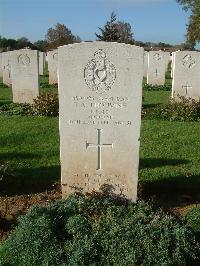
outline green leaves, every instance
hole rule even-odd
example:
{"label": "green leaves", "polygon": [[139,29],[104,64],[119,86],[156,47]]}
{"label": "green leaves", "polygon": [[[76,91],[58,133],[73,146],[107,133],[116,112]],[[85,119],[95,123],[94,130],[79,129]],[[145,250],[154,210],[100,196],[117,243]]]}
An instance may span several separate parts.
{"label": "green leaves", "polygon": [[160,210],[155,210],[149,205],[142,201],[135,204],[113,197],[108,197],[102,193],[95,193],[87,196],[72,196],[67,199],[56,202],[47,207],[35,207],[30,210],[27,215],[20,218],[19,223],[16,229],[0,248],[0,261],[1,265],[77,265],[168,265],[186,265],[187,261],[191,262],[192,260],[197,258],[198,245],[192,233],[185,224],[180,222],[171,216],[165,214]]}

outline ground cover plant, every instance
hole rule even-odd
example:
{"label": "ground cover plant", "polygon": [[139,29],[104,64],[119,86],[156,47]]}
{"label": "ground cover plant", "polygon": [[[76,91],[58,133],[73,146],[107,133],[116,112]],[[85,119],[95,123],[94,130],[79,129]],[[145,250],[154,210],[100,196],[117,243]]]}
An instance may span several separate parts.
{"label": "ground cover plant", "polygon": [[97,194],[88,197],[82,196],[71,196],[67,200],[59,201],[47,207],[35,207],[29,211],[27,215],[20,218],[19,224],[16,229],[7,240],[1,245],[0,250],[1,265],[92,265],[180,265],[190,265],[193,261],[198,259],[198,252],[200,247],[193,234],[182,221],[181,222],[169,215],[164,214],[161,210],[156,211],[146,203],[142,201],[135,204],[127,202],[119,199]]}
{"label": "ground cover plant", "polygon": [[200,242],[200,206],[195,206],[197,207],[194,207],[188,211],[185,217],[186,221],[187,221],[187,225],[191,227],[194,231],[196,233],[197,237],[199,240]]}
{"label": "ground cover plant", "polygon": [[149,109],[143,110],[143,115],[144,117],[148,117],[150,119],[155,118],[167,120],[172,121],[200,121],[200,102],[194,100],[190,98],[186,98],[178,96],[178,101],[176,101],[172,99],[167,103],[165,104],[159,105],[151,109]]}

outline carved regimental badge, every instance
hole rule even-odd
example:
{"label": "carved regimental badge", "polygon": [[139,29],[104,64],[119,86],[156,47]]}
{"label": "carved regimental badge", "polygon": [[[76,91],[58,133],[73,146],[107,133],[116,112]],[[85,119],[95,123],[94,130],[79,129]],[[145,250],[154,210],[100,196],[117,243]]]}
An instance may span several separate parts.
{"label": "carved regimental badge", "polygon": [[57,61],[58,59],[58,53],[54,53],[53,55],[53,59]]}
{"label": "carved regimental badge", "polygon": [[26,66],[30,64],[30,57],[26,54],[22,54],[20,55],[19,55],[18,59],[18,63],[23,65]]}
{"label": "carved regimental badge", "polygon": [[184,57],[182,60],[183,65],[185,68],[192,69],[196,64],[196,60],[189,54],[185,56]]}
{"label": "carved regimental badge", "polygon": [[162,57],[159,53],[155,53],[157,54],[154,54],[153,59],[154,57],[154,60],[158,61],[162,59]]}
{"label": "carved regimental badge", "polygon": [[114,65],[106,58],[106,54],[102,50],[98,50],[98,51],[94,53],[94,58],[90,61],[88,63],[84,71],[84,76],[87,86],[93,91],[99,94],[102,94],[110,90],[116,78],[116,70]]}

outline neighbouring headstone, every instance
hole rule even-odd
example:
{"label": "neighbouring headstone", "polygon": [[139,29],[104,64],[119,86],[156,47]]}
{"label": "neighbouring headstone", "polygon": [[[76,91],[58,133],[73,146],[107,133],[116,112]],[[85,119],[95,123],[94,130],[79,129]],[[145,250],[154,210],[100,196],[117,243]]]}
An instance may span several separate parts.
{"label": "neighbouring headstone", "polygon": [[3,75],[3,83],[6,85],[10,86],[12,84],[11,75],[11,56],[12,52],[3,52],[2,55],[2,59]]}
{"label": "neighbouring headstone", "polygon": [[38,54],[38,50],[22,49],[21,50],[17,50],[13,52],[11,57],[12,63],[12,86],[13,98],[13,102],[18,103],[33,103],[33,99],[39,96],[39,77]]}
{"label": "neighbouring headstone", "polygon": [[173,54],[173,65],[174,63],[173,70],[172,92],[172,97],[176,99],[178,99],[180,95],[187,98],[191,98],[196,100],[199,101],[200,95],[200,53],[195,51],[178,51]]}
{"label": "neighbouring headstone", "polygon": [[45,53],[43,52],[39,52],[39,75],[43,75],[44,73],[45,59]]}
{"label": "neighbouring headstone", "polygon": [[164,85],[165,83],[165,79],[166,63],[166,59],[163,51],[150,51],[148,55],[148,68],[147,79],[147,83],[151,85]]}
{"label": "neighbouring headstone", "polygon": [[62,191],[64,197],[76,191],[83,192],[91,192],[105,186],[117,194],[123,195],[135,202],[137,195],[139,153],[142,92],[143,68],[143,48],[125,44],[101,42],[94,42],[92,43],[83,43],[64,46],[58,48],[59,60],[58,67],[59,79],[58,83],[59,87],[60,144]]}
{"label": "neighbouring headstone", "polygon": [[173,74],[174,62],[174,56],[175,52],[172,52],[171,59],[171,63],[172,61],[171,66],[171,78],[173,78]]}
{"label": "neighbouring headstone", "polygon": [[143,76],[146,78],[147,77],[148,65],[148,52],[146,51],[144,51],[144,72]]}
{"label": "neighbouring headstone", "polygon": [[163,52],[163,53],[165,57],[166,70],[165,71],[167,72],[170,61],[171,61],[170,54],[169,52]]}
{"label": "neighbouring headstone", "polygon": [[2,57],[2,53],[0,53],[0,78],[4,77],[3,76],[3,70]]}
{"label": "neighbouring headstone", "polygon": [[57,84],[58,82],[58,76],[57,72],[58,66],[58,50],[52,50],[54,51],[49,51],[48,54],[48,63],[49,79],[49,84]]}

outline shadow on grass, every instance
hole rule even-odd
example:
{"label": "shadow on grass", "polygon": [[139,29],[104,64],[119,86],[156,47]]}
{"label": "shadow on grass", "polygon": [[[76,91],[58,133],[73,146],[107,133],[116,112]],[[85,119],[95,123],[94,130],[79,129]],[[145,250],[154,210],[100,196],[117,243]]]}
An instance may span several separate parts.
{"label": "shadow on grass", "polygon": [[191,161],[187,160],[179,159],[173,159],[153,158],[150,158],[146,159],[140,159],[140,164],[139,169],[152,168],[150,169],[164,166],[175,166],[183,164],[187,164]]}
{"label": "shadow on grass", "polygon": [[156,103],[158,104],[144,104],[142,105],[143,109],[147,110],[145,109],[151,109],[161,105],[162,104]]}
{"label": "shadow on grass", "polygon": [[60,168],[59,164],[54,166],[45,167],[33,168],[24,168],[18,169],[15,171],[13,176],[5,177],[0,183],[0,194],[1,196],[5,195],[9,196],[18,195],[38,193],[48,190],[53,188],[52,187],[55,183],[57,181],[60,179]]}
{"label": "shadow on grass", "polygon": [[37,158],[41,157],[41,155],[32,153],[28,153],[12,152],[13,153],[9,152],[7,153],[0,153],[0,160],[4,161],[6,160],[11,161],[9,160],[24,159],[30,159]]}
{"label": "shadow on grass", "polygon": [[145,197],[148,197],[155,196],[159,198],[164,198],[168,199],[177,198],[175,199],[181,198],[179,199],[184,198],[190,201],[200,201],[200,174],[196,174],[198,175],[187,176],[183,176],[181,175],[159,180],[152,181],[148,182],[149,181],[140,183],[141,189],[141,195]]}
{"label": "shadow on grass", "polygon": [[2,100],[1,98],[0,102],[0,106],[2,106],[6,104],[11,104],[13,102],[10,100]]}

